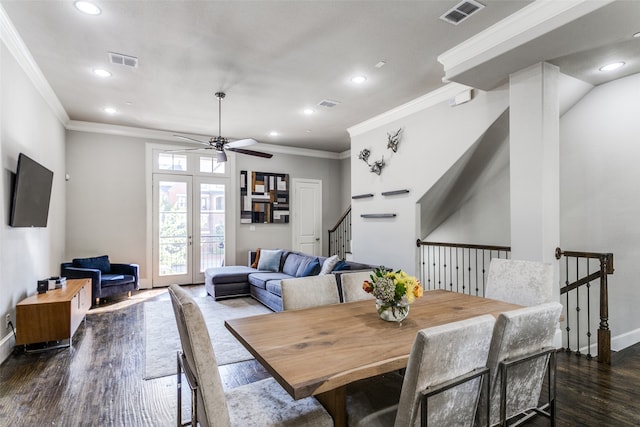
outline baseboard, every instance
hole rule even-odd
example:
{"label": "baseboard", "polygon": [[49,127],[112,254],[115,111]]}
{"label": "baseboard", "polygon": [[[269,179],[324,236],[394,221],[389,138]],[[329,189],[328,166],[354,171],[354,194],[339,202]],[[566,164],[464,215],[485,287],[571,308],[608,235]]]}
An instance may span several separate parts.
{"label": "baseboard", "polygon": [[[637,329],[611,338],[611,351],[617,352],[636,344],[640,341],[640,329]],[[591,354],[595,357],[598,353],[597,333],[594,334],[595,338],[590,346],[584,346],[579,349],[582,354]]]}
{"label": "baseboard", "polygon": [[636,329],[614,337],[613,337],[611,341],[611,349],[614,351],[619,351],[640,342],[640,329]]}
{"label": "baseboard", "polygon": [[4,362],[12,353],[15,345],[15,338],[13,332],[7,335],[0,340],[0,364]]}

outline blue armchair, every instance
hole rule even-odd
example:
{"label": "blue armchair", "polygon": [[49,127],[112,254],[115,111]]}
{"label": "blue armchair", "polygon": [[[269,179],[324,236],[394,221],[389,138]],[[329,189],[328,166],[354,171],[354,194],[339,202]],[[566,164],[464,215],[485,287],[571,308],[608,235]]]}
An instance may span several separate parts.
{"label": "blue armchair", "polygon": [[68,278],[90,278],[92,282],[92,300],[97,306],[102,298],[126,292],[131,296],[131,291],[139,289],[139,266],[134,264],[110,263],[107,255],[90,258],[77,258],[61,264],[61,276]]}

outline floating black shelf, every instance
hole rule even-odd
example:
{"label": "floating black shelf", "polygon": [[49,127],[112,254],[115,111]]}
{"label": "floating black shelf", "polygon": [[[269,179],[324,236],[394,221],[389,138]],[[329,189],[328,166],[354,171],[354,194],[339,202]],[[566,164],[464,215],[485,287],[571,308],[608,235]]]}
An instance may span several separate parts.
{"label": "floating black shelf", "polygon": [[381,192],[382,196],[389,196],[408,193],[411,191],[407,189],[403,189],[401,190],[397,190],[393,191]]}
{"label": "floating black shelf", "polygon": [[363,218],[391,218],[396,217],[396,214],[394,213],[382,213],[378,214],[361,214],[360,216]]}
{"label": "floating black shelf", "polygon": [[352,196],[352,199],[356,199],[365,198],[373,197],[375,195],[371,193],[366,193],[368,194],[364,194],[356,195]]}

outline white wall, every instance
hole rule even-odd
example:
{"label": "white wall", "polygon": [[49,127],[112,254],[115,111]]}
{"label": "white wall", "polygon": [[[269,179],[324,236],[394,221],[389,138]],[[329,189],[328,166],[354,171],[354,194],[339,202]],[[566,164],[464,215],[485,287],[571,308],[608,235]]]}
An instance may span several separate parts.
{"label": "white wall", "polygon": [[[0,227],[0,314],[3,320],[0,329],[0,363],[6,358],[14,343],[11,332],[4,329],[4,315],[9,312],[15,326],[15,305],[26,296],[36,293],[37,280],[59,274],[60,263],[63,259],[65,239],[65,187],[64,128],[3,43],[0,43],[0,154],[2,161],[2,172],[0,176],[0,189],[2,204]],[[16,170],[18,156],[21,151],[54,172],[48,224],[47,228],[13,228],[8,225],[12,191],[12,175]]]}
{"label": "white wall", "polygon": [[146,261],[146,201],[145,174],[145,140],[138,138],[73,131],[67,131],[67,172],[69,176],[67,196],[67,224],[66,259],[70,260],[77,257],[108,255],[111,262],[136,263],[140,265],[140,278],[150,278],[150,267]]}
{"label": "white wall", "polygon": [[[508,96],[506,89],[498,89],[490,92],[478,92],[471,102],[452,108],[444,101],[424,110],[416,112],[357,135],[352,135],[351,158],[351,190],[353,195],[375,193],[373,198],[353,200],[353,244],[352,251],[356,260],[369,263],[404,269],[412,275],[417,271],[417,250],[415,243],[420,231],[419,209],[416,204],[431,187],[507,108]],[[370,161],[377,160],[384,155],[386,166],[380,176],[370,172],[367,166],[358,157],[358,153],[365,148],[371,149]],[[387,133],[394,131],[403,127],[403,135],[396,154],[386,149]],[[368,213],[396,213],[397,217],[389,219],[364,219],[359,216]],[[411,190],[407,195],[384,197],[379,193],[402,189]]]}
{"label": "white wall", "polygon": [[350,156],[345,159],[340,160],[341,193],[340,212],[343,213],[350,207],[351,203],[351,161]]}
{"label": "white wall", "polygon": [[640,262],[640,198],[638,194],[640,149],[638,137],[640,133],[640,121],[637,116],[640,109],[640,73],[596,87],[569,111],[562,118],[560,126],[561,202],[561,247],[565,250],[613,252],[615,272],[609,279],[609,322],[612,333],[612,349],[617,350],[640,341],[640,317],[636,309],[640,304]]}

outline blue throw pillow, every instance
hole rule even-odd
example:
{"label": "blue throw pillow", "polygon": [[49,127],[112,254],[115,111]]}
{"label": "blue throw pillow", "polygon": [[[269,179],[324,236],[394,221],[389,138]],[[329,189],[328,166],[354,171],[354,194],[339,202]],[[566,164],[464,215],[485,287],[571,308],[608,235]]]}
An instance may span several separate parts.
{"label": "blue throw pillow", "polygon": [[258,266],[258,270],[277,272],[279,271],[281,254],[281,250],[268,250],[262,249],[260,255]]}
{"label": "blue throw pillow", "polygon": [[299,277],[303,277],[312,276],[318,275],[319,272],[321,267],[318,258],[315,258],[315,259],[308,263],[302,273]]}
{"label": "blue throw pillow", "polygon": [[332,271],[339,271],[350,270],[350,265],[348,265],[346,261],[342,260],[341,259],[335,266]]}
{"label": "blue throw pillow", "polygon": [[74,267],[81,268],[98,269],[104,274],[108,274],[111,272],[110,263],[107,255],[89,258],[77,258],[72,261]]}

